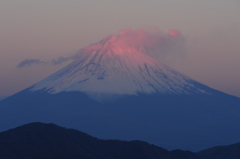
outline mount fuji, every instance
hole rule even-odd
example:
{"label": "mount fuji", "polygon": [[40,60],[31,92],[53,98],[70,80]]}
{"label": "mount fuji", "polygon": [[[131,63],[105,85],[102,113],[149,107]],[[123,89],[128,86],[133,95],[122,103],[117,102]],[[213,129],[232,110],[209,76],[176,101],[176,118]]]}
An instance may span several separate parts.
{"label": "mount fuji", "polygon": [[1,101],[0,102],[0,132],[21,125],[32,122],[49,122],[70,128],[74,128],[103,139],[138,140],[142,140],[169,149],[182,149],[195,151],[218,145],[224,145],[234,143],[240,141],[240,98],[235,97],[213,89],[190,78],[174,70],[145,54],[146,50],[150,50],[141,42],[136,44],[121,38],[123,32],[119,35],[111,35],[94,44],[80,50],[77,55],[77,59],[62,69],[30,87]]}
{"label": "mount fuji", "polygon": [[165,94],[181,94],[204,93],[208,93],[208,90],[193,80],[162,64],[158,61],[144,54],[134,47],[123,44],[116,42],[118,37],[115,35],[111,35],[99,42],[90,46],[80,50],[78,59],[73,62],[66,67],[40,82],[34,85],[31,90],[34,91],[45,89],[49,93],[53,94],[65,91],[67,92],[72,91],[78,91],[83,92],[95,100],[100,100],[108,99],[108,96],[134,95],[138,95],[139,93],[148,94],[158,93]]}

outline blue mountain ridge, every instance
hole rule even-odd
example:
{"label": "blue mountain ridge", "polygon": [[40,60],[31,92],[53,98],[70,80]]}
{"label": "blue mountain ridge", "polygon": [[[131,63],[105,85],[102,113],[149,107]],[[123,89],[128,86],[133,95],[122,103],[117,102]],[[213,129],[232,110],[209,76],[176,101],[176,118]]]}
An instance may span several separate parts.
{"label": "blue mountain ridge", "polygon": [[158,93],[150,94],[129,95],[123,96],[113,101],[101,103],[93,100],[83,93],[79,92],[63,92],[55,94],[49,94],[46,90],[42,90],[33,92],[28,88],[0,102],[0,131],[2,131],[31,122],[48,122],[55,123],[61,126],[77,129],[102,139],[138,140],[142,140],[169,149],[179,149],[196,151],[211,147],[218,145],[222,145],[231,144],[240,141],[240,127],[239,123],[240,119],[240,99],[236,97],[208,88],[212,95],[205,94],[177,95],[167,95]]}

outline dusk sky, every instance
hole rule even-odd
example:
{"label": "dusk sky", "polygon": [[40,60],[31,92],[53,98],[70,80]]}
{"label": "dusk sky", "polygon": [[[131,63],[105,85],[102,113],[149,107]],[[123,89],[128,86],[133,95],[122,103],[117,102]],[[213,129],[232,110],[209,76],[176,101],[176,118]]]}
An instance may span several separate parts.
{"label": "dusk sky", "polygon": [[181,31],[181,41],[176,41],[185,52],[181,54],[176,53],[179,46],[174,46],[170,54],[163,58],[160,56],[158,60],[196,80],[213,88],[224,92],[233,95],[240,97],[240,0],[129,0],[0,0],[0,96],[6,96],[11,95],[28,87],[53,73],[69,63],[70,61],[57,65],[49,63],[42,63],[28,67],[17,68],[18,64],[24,60],[29,59],[38,59],[41,61],[49,61],[63,57],[71,57],[80,49],[98,41],[110,34],[118,34],[120,30],[128,28],[137,29],[147,29],[157,28],[164,34],[168,33],[172,28]]}

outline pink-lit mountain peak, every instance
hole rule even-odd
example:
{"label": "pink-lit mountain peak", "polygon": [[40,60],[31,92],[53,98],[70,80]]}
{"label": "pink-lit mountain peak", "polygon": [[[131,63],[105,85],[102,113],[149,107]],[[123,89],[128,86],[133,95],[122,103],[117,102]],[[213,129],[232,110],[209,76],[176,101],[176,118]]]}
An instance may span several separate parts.
{"label": "pink-lit mountain peak", "polygon": [[103,98],[112,94],[117,95],[135,95],[139,93],[154,93],[179,94],[200,93],[207,92],[196,86],[193,80],[162,64],[158,61],[145,54],[148,51],[155,48],[165,38],[170,38],[170,35],[160,36],[158,34],[141,30],[128,30],[130,29],[120,31],[119,35],[110,35],[98,42],[80,50],[78,55],[78,59],[59,71],[38,83],[34,85],[32,89],[33,91],[37,90],[46,89],[50,93],[58,93],[64,91],[79,91],[85,93],[94,99],[100,100]]}
{"label": "pink-lit mountain peak", "polygon": [[128,29],[124,29],[120,31],[118,35],[114,35],[114,34],[108,36],[102,39],[101,41],[89,46],[84,48],[84,50],[102,50],[105,52],[114,52],[119,54],[132,53],[145,53],[150,50],[150,51],[155,49],[161,47],[161,45],[164,45],[165,41],[175,37],[176,36],[181,35],[181,32],[173,29],[169,30],[169,33],[165,34],[164,34],[160,31],[156,29],[155,30],[147,31],[143,29],[134,30]]}

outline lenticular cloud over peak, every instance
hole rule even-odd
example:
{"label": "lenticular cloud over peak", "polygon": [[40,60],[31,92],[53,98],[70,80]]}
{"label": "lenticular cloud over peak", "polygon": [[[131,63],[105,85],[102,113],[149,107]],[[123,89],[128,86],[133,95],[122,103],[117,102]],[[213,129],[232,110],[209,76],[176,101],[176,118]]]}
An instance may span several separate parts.
{"label": "lenticular cloud over peak", "polygon": [[119,31],[119,34],[114,34],[107,36],[100,41],[96,43],[82,49],[75,54],[65,57],[57,57],[56,59],[45,61],[38,59],[26,59],[20,62],[17,67],[20,68],[29,67],[33,65],[57,65],[70,60],[74,60],[78,59],[81,55],[83,50],[87,51],[88,50],[95,50],[104,47],[105,50],[118,52],[119,53],[123,52],[126,53],[138,52],[146,54],[160,61],[164,62],[164,59],[173,56],[180,56],[185,53],[185,39],[181,32],[182,31],[172,29],[167,33],[165,33],[158,28],[154,28],[152,29],[124,29]]}

